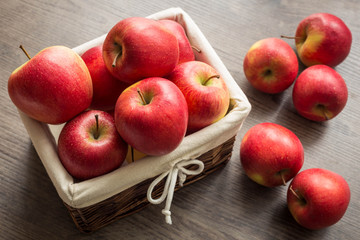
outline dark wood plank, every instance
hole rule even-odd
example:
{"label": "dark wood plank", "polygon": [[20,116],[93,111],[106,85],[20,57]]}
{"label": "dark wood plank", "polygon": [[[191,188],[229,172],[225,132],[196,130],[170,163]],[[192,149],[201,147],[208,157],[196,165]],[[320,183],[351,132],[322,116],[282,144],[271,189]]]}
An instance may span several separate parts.
{"label": "dark wood plank", "polygon": [[[359,160],[360,149],[359,112],[360,74],[360,24],[358,20],[360,5],[357,0],[332,1],[238,1],[234,0],[222,1],[209,0],[205,1],[138,1],[48,1],[14,0],[0,2],[0,45],[0,70],[1,82],[0,95],[2,120],[0,124],[1,133],[0,150],[0,239],[163,239],[358,239],[360,235],[358,224],[360,214]],[[225,168],[204,179],[176,192],[171,209],[173,213],[173,226],[166,225],[161,212],[163,205],[152,205],[138,213],[120,220],[87,236],[77,230],[61,201],[46,172],[7,93],[7,80],[13,70],[27,60],[18,47],[22,43],[32,56],[47,46],[59,44],[74,47],[106,33],[119,19],[132,16],[146,16],[161,10],[181,6],[196,22],[215,49],[252,104],[252,110],[242,129],[238,133],[232,158]],[[242,64],[246,52],[255,41],[269,37],[278,37],[282,34],[293,35],[299,20],[314,12],[330,12],[342,18],[352,31],[353,41],[351,52],[347,59],[336,68],[348,84],[349,98],[346,108],[337,118],[325,123],[315,123],[298,116],[291,102],[291,88],[279,95],[267,95],[254,90],[245,79]],[[305,163],[303,168],[322,167],[343,175],[350,185],[352,196],[349,208],[342,220],[335,225],[319,231],[306,230],[295,223],[286,207],[286,187],[264,188],[250,181],[243,172],[239,159],[240,140],[249,128],[260,122],[274,122],[289,128],[297,134],[305,147]],[[294,48],[294,43],[289,39],[289,44]]]}

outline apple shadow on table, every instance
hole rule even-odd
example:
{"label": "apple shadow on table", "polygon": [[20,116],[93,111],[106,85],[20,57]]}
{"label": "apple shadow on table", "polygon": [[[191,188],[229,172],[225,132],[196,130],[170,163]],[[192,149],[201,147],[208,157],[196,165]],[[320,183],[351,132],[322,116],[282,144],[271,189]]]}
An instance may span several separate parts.
{"label": "apple shadow on table", "polygon": [[298,224],[292,216],[286,205],[286,199],[276,205],[271,217],[271,221],[269,221],[266,227],[269,232],[273,232],[274,235],[267,239],[274,239],[275,235],[277,239],[323,239],[327,233],[327,229],[314,230],[310,230],[305,228]]}
{"label": "apple shadow on table", "polygon": [[279,124],[293,131],[299,138],[305,147],[310,146],[316,143],[316,141],[320,140],[325,136],[328,129],[328,122],[315,122],[302,117],[297,111],[293,105],[292,98],[292,91],[293,85],[283,92],[278,94],[267,94],[259,91],[254,88],[248,83],[245,88],[247,97],[252,106],[252,109],[257,109],[251,111],[247,119],[253,120],[250,127],[258,123],[265,122],[271,122]]}
{"label": "apple shadow on table", "polygon": [[[307,119],[299,114],[295,108],[293,104],[292,95],[293,88],[296,81],[299,76],[304,70],[309,68],[303,64],[297,53],[298,63],[298,74],[295,80],[291,86],[285,91],[289,92],[283,100],[283,104],[282,108],[279,112],[277,119],[284,118],[285,115],[288,118],[283,125],[293,131],[298,137],[301,136],[301,138],[306,139],[303,143],[311,145],[317,140],[321,138],[326,133],[328,125],[328,121],[322,122],[317,122]],[[295,47],[292,49],[297,52]],[[286,110],[287,114],[283,114]]]}
{"label": "apple shadow on table", "polygon": [[265,115],[267,115],[271,114],[275,112],[280,108],[281,108],[281,103],[286,95],[287,92],[285,91],[275,94],[270,94],[260,91],[255,88],[244,78],[243,82],[246,82],[242,84],[242,90],[243,90],[252,106],[256,107],[261,109],[261,113]]}
{"label": "apple shadow on table", "polygon": [[[248,200],[244,206],[244,211],[250,214],[262,213],[267,208],[274,203],[281,199],[283,194],[281,192],[284,190],[281,188],[275,188],[265,187],[258,184],[253,181],[247,176],[242,168],[240,170],[239,182],[242,189],[237,192],[241,192],[241,194],[247,196]],[[260,203],[267,203],[265,204],[258,204]]]}
{"label": "apple shadow on table", "polygon": [[244,172],[242,172],[240,178],[240,184],[242,188],[240,192],[248,198],[248,201],[243,202],[241,211],[244,215],[253,216],[253,220],[259,227],[259,232],[261,232],[262,239],[321,239],[327,234],[327,229],[315,230],[309,230],[299,225],[292,216],[287,207],[286,199],[286,195],[289,184],[289,181],[286,186],[281,186],[270,188],[259,185],[248,178]]}
{"label": "apple shadow on table", "polygon": [[[281,122],[281,125],[291,130],[298,136],[302,143],[305,148],[309,145],[309,147],[313,145],[318,141],[325,137],[327,132],[329,123],[328,121],[322,122],[317,122],[309,120],[300,115],[295,108],[292,101],[292,96],[288,95],[283,101],[282,107],[275,118],[275,122]],[[291,91],[293,89],[288,89]]]}

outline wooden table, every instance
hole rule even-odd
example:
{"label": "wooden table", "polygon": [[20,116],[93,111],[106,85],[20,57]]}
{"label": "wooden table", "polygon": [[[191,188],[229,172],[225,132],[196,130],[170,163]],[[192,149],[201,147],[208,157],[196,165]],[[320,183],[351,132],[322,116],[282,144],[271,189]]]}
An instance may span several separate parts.
{"label": "wooden table", "polygon": [[[218,1],[214,0],[198,1],[162,1],[158,0],[148,1],[52,1],[13,0],[0,2],[1,20],[1,65],[1,91],[0,192],[0,239],[281,239],[360,239],[359,221],[360,211],[359,163],[360,149],[359,113],[360,89],[360,42],[360,5],[357,0],[331,1],[302,0],[298,1],[256,1],[238,0]],[[85,234],[78,231],[53,186],[7,93],[7,80],[13,70],[27,60],[18,45],[23,44],[32,56],[45,47],[53,45],[77,46],[105,33],[120,19],[132,16],[145,16],[170,7],[181,7],[193,18],[210,42],[252,104],[252,110],[243,127],[238,134],[231,160],[225,167],[206,178],[176,192],[172,204],[173,226],[166,224],[161,213],[162,205],[150,205],[142,211],[111,224],[91,234]],[[300,19],[316,12],[330,12],[342,18],[352,31],[353,41],[351,52],[347,59],[336,68],[348,84],[349,96],[347,106],[339,116],[325,123],[311,122],[298,115],[292,105],[291,96],[292,87],[281,94],[273,95],[263,94],[251,87],[245,78],[242,67],[244,57],[248,49],[255,41],[269,37],[278,37],[282,34],[293,35]],[[349,207],[344,217],[337,224],[322,230],[312,231],[302,228],[293,220],[286,206],[286,187],[264,188],[249,180],[241,167],[239,159],[239,143],[246,131],[251,127],[262,122],[272,122],[280,124],[292,130],[302,141],[305,152],[305,162],[302,170],[315,167],[325,168],[341,174],[349,183],[352,195]],[[289,44],[294,47],[294,42],[289,39]]]}

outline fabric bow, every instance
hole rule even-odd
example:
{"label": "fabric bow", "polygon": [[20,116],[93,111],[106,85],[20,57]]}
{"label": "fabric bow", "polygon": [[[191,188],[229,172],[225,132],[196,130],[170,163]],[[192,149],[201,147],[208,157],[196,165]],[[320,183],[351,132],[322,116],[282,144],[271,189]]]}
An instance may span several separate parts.
{"label": "fabric bow", "polygon": [[[169,170],[163,173],[156,178],[150,185],[147,192],[147,198],[150,203],[155,204],[159,204],[163,202],[166,197],[166,202],[165,207],[162,211],[162,214],[164,214],[166,223],[172,224],[170,208],[177,180],[177,177],[179,177],[179,186],[182,187],[187,175],[196,175],[201,173],[204,169],[204,164],[202,161],[195,159],[188,160],[182,160],[177,163]],[[167,177],[162,195],[157,199],[152,199],[152,193],[155,186],[166,177]],[[185,167],[191,165],[197,165],[198,167],[197,169],[193,170],[186,169]]]}

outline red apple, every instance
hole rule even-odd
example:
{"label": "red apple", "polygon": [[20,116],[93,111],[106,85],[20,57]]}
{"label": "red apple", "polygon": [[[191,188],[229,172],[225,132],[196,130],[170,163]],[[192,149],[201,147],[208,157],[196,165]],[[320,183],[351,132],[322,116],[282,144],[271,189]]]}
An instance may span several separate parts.
{"label": "red apple", "polygon": [[182,92],[185,97],[188,106],[189,114],[189,120],[187,129],[187,133],[189,134],[199,130],[223,118],[227,112],[229,105],[230,98],[228,89],[224,81],[217,71],[211,66],[203,62],[197,61],[190,61],[177,65],[168,77],[168,79],[175,83]]}
{"label": "red apple", "polygon": [[176,37],[178,41],[179,47],[179,57],[178,64],[189,61],[191,61],[195,60],[195,56],[191,45],[184,29],[182,25],[179,23],[175,21],[167,19],[163,19],[158,21],[162,24],[172,32]]}
{"label": "red apple", "polygon": [[295,107],[299,114],[308,119],[315,121],[325,121],[333,118],[339,114],[342,111],[346,104],[348,96],[348,92],[346,84],[341,75],[331,68],[325,65],[315,65],[304,70],[299,76],[294,85],[292,99]]}
{"label": "red apple", "polygon": [[148,77],[161,77],[170,73],[177,64],[179,57],[179,50],[177,38],[164,26],[157,21],[150,19],[139,17],[131,17],[122,20],[115,25],[108,33],[103,44],[103,55],[104,61],[110,73],[120,80],[128,83],[132,83]]}
{"label": "red apple", "polygon": [[114,118],[109,114],[105,112],[97,110],[90,110],[80,114],[67,123],[64,126],[59,136],[58,143],[58,151],[59,157],[63,165],[70,175],[77,179],[84,180],[96,177],[112,171],[120,167],[125,159],[128,149],[127,145],[117,132],[115,125]]}
{"label": "red apple", "polygon": [[317,13],[309,16],[302,20],[297,27],[295,41],[297,51],[301,61],[307,66],[311,66],[317,64],[322,64],[334,67],[342,62],[348,55],[350,51],[352,42],[352,35],[350,30],[342,20],[336,16],[326,13]]}
{"label": "red apple", "polygon": [[244,59],[243,66],[244,72],[247,79],[255,88],[263,92],[273,94],[282,92],[290,86],[294,81],[298,73],[298,61],[295,53],[288,43],[281,39],[275,38],[266,38],[254,43],[248,51]]}
{"label": "red apple", "polygon": [[304,152],[302,144],[296,135],[288,129],[280,125],[273,123],[261,123],[254,126],[248,130],[241,141],[240,152],[240,158],[242,166],[247,176],[258,184],[268,187],[275,187],[285,183],[294,177],[298,173],[302,166],[304,161]]}
{"label": "red apple", "polygon": [[19,109],[30,117],[42,122],[53,124],[58,124],[63,123],[71,119],[78,114],[88,108],[91,102],[93,93],[91,77],[86,65],[80,56],[71,49],[64,46],[53,46],[44,49],[28,61],[13,71],[8,80],[8,92],[11,99],[18,109]]}
{"label": "red apple", "polygon": [[350,190],[349,186],[344,178],[338,174],[328,170],[317,168],[311,168],[303,171],[296,175],[289,186],[287,194],[287,201],[288,207],[292,215],[297,222],[304,227],[310,229],[319,229],[327,227],[336,223],[342,218],[346,211],[350,201]]}
{"label": "red apple", "polygon": [[188,118],[188,110],[184,96],[175,84],[166,79],[157,77],[143,79],[132,85],[121,94],[116,104],[115,111],[115,120],[117,129],[120,134],[127,143],[139,151],[147,155],[163,155],[171,152],[180,144],[185,135]]}
{"label": "red apple", "polygon": [[89,70],[91,76],[93,88],[93,97],[92,102],[90,106],[91,109],[96,109],[100,110],[107,111],[114,109],[117,100],[122,91],[130,85],[119,80],[112,76],[106,67],[102,55],[102,45],[91,48],[81,55],[83,59]]}

